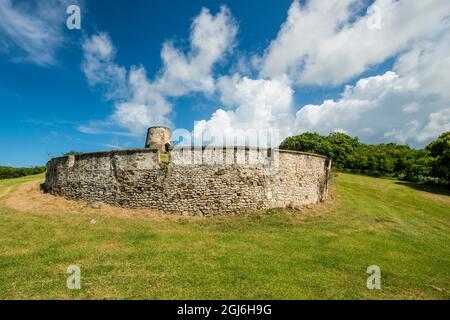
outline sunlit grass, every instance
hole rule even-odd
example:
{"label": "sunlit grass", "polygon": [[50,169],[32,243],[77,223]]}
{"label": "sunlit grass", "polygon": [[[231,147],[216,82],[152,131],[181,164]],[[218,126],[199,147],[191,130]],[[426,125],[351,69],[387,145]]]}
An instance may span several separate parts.
{"label": "sunlit grass", "polygon": [[[6,206],[5,199],[23,183],[43,178],[39,176],[0,181],[0,299],[43,298],[114,299],[364,299],[450,299],[450,199],[448,195],[417,190],[411,186],[401,184],[396,181],[340,173],[335,179],[335,197],[327,203],[298,212],[286,210],[271,210],[262,214],[207,218],[126,216],[90,211],[49,212],[48,208],[31,212],[13,210]],[[370,265],[379,265],[382,271],[382,290],[367,290],[366,285],[366,268]],[[66,270],[69,265],[80,265],[82,277],[82,290],[66,289]]]}

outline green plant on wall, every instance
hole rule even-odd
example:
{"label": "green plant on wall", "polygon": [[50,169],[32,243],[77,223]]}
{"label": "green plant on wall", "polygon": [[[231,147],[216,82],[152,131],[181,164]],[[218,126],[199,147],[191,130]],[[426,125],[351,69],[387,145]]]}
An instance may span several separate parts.
{"label": "green plant on wall", "polygon": [[167,152],[160,152],[159,156],[159,160],[161,165],[165,165],[165,166],[169,165],[170,161],[170,154]]}

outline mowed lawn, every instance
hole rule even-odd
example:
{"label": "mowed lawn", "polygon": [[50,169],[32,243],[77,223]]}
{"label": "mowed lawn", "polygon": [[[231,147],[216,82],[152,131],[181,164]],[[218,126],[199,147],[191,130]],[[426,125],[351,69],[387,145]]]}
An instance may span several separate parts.
{"label": "mowed lawn", "polygon": [[[39,194],[37,186],[43,175],[17,179],[0,181],[0,299],[295,299],[450,299],[450,196],[442,190],[421,188],[396,181],[339,173],[334,179],[334,197],[325,204],[310,207],[300,212],[289,210],[271,210],[265,213],[227,217],[198,217],[164,216],[131,211],[95,210],[80,204]],[[366,286],[367,275],[366,270],[370,264],[381,267],[382,290],[368,290]],[[71,264],[81,267],[81,290],[70,290],[66,288],[67,269]],[[20,192],[21,186],[31,183],[33,187],[25,192]],[[40,197],[46,197],[45,205],[39,205]]]}

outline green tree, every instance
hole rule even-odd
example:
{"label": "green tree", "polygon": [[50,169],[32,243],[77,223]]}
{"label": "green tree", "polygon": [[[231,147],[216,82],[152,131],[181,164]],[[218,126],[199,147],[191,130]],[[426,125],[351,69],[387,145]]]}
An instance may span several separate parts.
{"label": "green tree", "polygon": [[384,144],[364,144],[360,142],[358,138],[354,138],[344,133],[333,133],[328,136],[323,136],[317,133],[303,133],[303,134],[285,139],[279,147],[284,149],[315,153],[329,157],[333,159],[333,166],[339,170],[346,170],[373,175],[384,176],[390,176],[412,181],[417,181],[421,182],[432,181],[431,175],[433,164],[436,172],[440,167],[439,178],[443,176],[442,168],[446,168],[442,163],[447,164],[447,176],[448,174],[448,154],[447,158],[441,155],[442,143],[436,144],[435,161],[430,156],[430,151],[413,149],[407,145],[399,145],[394,143]]}
{"label": "green tree", "polygon": [[331,152],[327,155],[331,158],[336,162],[336,167],[342,169],[346,168],[351,169],[355,166],[355,156],[359,151],[360,147],[360,143],[358,138],[353,138],[346,134],[342,133],[331,133],[326,139],[328,146],[329,144]]}
{"label": "green tree", "polygon": [[19,177],[30,175],[37,174],[45,172],[45,166],[34,167],[30,168],[24,168],[4,167],[0,166],[0,179],[18,178]]}
{"label": "green tree", "polygon": [[298,151],[305,152],[315,153],[328,156],[331,150],[330,146],[327,142],[325,137],[317,133],[311,133],[307,132],[300,135],[286,138],[281,144],[280,147],[281,149],[292,150]]}
{"label": "green tree", "polygon": [[432,168],[432,175],[443,180],[448,183],[450,182],[450,132],[448,132],[443,134],[437,139],[429,144],[426,148],[430,153],[430,155],[433,159]]}

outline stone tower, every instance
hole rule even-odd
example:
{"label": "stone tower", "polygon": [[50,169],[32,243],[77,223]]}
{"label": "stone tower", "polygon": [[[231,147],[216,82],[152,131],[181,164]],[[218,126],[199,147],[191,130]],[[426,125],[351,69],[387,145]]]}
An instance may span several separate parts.
{"label": "stone tower", "polygon": [[148,130],[145,147],[154,150],[158,150],[161,152],[168,152],[172,149],[172,145],[170,129],[166,127],[158,126],[150,127]]}

